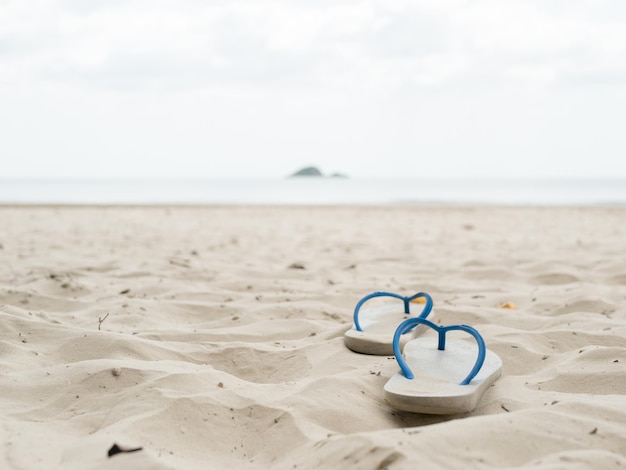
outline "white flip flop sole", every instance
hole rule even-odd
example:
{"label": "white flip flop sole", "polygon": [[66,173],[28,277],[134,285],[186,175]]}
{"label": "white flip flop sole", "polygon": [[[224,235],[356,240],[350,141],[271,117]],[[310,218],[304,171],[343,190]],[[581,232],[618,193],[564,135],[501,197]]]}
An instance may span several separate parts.
{"label": "white flip flop sole", "polygon": [[[344,334],[345,345],[350,349],[356,352],[373,355],[394,355],[394,335],[398,326],[406,321],[419,319],[424,320],[432,313],[433,302],[431,296],[424,292],[419,292],[411,296],[403,296],[397,293],[378,291],[367,295],[359,300],[355,307],[353,318],[353,328]],[[402,301],[402,311],[396,305],[390,304],[366,309],[361,313],[361,307],[370,300],[376,298],[391,298]],[[406,329],[405,333],[398,340],[398,344],[404,344],[411,339],[425,331],[421,324],[417,324]],[[423,299],[424,306],[418,314],[414,313],[410,303],[422,303],[417,299]]]}
{"label": "white flip flop sole", "polygon": [[430,414],[458,414],[473,410],[488,387],[495,382],[501,373],[502,361],[499,356],[486,348],[484,364],[467,386],[459,384],[472,368],[476,360],[478,348],[475,343],[453,337],[447,338],[445,350],[437,350],[437,336],[430,336],[409,340],[403,348],[403,357],[415,376],[408,380],[401,371],[397,373],[384,385],[384,398],[391,407],[403,411]]}
{"label": "white flip flop sole", "polygon": [[[418,314],[408,314],[404,313],[401,307],[396,305],[387,305],[374,308],[364,309],[361,315],[361,326],[364,331],[357,331],[354,325],[351,329],[345,332],[344,337],[344,342],[347,347],[355,352],[372,355],[390,356],[394,354],[392,341],[394,333],[399,324],[406,319],[418,317],[419,311]],[[402,347],[409,341],[425,332],[428,328],[420,324],[413,330],[402,335],[400,342]],[[432,310],[428,316],[429,320],[435,315]]]}

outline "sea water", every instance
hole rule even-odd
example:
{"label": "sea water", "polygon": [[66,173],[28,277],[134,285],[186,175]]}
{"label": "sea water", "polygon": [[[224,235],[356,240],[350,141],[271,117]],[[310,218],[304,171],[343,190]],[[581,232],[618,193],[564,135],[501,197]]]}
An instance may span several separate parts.
{"label": "sea water", "polygon": [[508,205],[575,205],[626,204],[626,179],[564,179],[560,180],[462,179],[363,179],[303,177],[280,179],[204,180],[200,179],[174,180],[0,180],[0,204],[213,204],[222,205],[245,204],[328,205],[351,204],[363,205],[378,204],[485,204]]}

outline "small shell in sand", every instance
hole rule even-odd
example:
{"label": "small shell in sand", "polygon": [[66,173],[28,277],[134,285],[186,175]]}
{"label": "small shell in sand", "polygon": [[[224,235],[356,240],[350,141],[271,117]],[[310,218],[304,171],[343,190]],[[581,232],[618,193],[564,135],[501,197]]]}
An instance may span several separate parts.
{"label": "small shell in sand", "polygon": [[503,302],[498,305],[498,308],[505,309],[510,309],[512,310],[517,308],[515,304],[511,302]]}

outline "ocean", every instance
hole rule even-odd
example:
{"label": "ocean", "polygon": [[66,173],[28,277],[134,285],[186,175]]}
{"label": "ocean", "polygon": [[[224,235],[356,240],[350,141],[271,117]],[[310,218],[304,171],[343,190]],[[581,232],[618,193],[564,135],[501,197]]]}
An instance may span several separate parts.
{"label": "ocean", "polygon": [[135,179],[109,180],[0,180],[0,205],[32,204],[57,205],[138,205],[183,204],[238,205],[242,204],[325,205],[443,204],[536,205],[601,205],[626,204],[626,179],[436,179],[378,179],[304,178],[273,179],[205,180],[201,179],[177,180],[157,180]]}

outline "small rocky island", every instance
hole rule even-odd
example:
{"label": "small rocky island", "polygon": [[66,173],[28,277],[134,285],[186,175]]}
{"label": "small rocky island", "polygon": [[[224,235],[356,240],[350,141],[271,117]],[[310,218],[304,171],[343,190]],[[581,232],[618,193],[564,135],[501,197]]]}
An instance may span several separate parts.
{"label": "small rocky island", "polygon": [[320,177],[343,178],[347,178],[347,176],[343,174],[339,173],[333,173],[329,175],[325,175],[316,167],[312,166],[308,166],[301,169],[289,176],[290,178],[299,177]]}

